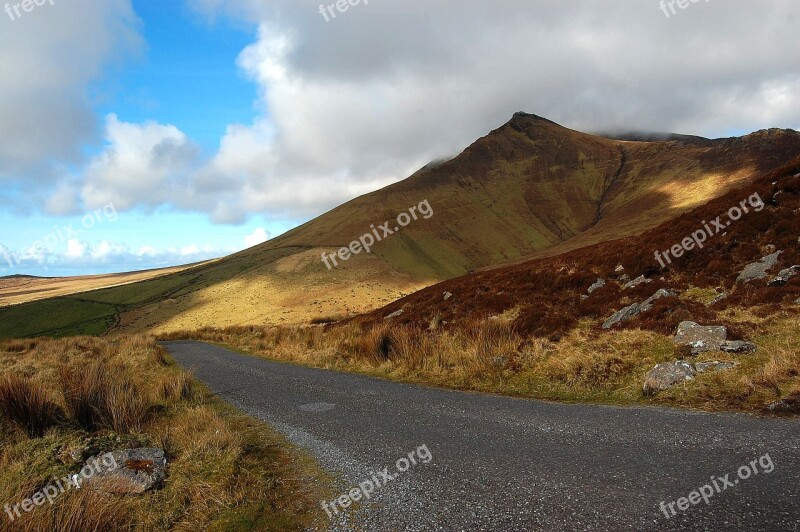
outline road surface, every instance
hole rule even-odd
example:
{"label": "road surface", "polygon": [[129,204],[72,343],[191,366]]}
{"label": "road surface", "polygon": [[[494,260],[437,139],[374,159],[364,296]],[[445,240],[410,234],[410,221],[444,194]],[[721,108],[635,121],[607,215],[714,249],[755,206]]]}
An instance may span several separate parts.
{"label": "road surface", "polygon": [[362,500],[345,512],[349,499],[327,504],[331,530],[498,530],[572,531],[577,530],[800,530],[800,421],[793,419],[766,419],[747,415],[699,413],[669,409],[569,405],[443,390],[268,361],[199,342],[164,342],[171,354],[221,397],[251,415],[265,421],[314,454],[318,461],[341,480],[341,495],[362,484],[352,496]]}

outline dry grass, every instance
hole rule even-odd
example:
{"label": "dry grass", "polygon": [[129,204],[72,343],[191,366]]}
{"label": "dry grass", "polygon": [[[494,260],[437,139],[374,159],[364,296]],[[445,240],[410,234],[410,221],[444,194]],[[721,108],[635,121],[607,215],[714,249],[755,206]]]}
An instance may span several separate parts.
{"label": "dry grass", "polygon": [[192,338],[220,344],[268,358],[324,368],[351,371],[382,377],[441,386],[555,400],[608,402],[625,404],[652,403],[709,409],[759,411],[767,403],[800,391],[800,352],[794,347],[800,343],[800,319],[791,311],[760,317],[753,312],[728,310],[724,317],[731,328],[756,341],[760,350],[755,354],[740,356],[721,353],[707,353],[696,360],[737,360],[742,364],[734,370],[699,375],[695,381],[652,398],[644,397],[641,388],[645,375],[655,364],[681,358],[669,336],[653,331],[630,329],[608,332],[596,331],[593,320],[584,319],[558,340],[520,336],[506,319],[474,321],[456,328],[422,328],[385,321],[363,331],[355,324],[330,327],[241,327],[172,333],[169,338]]}
{"label": "dry grass", "polygon": [[168,476],[162,488],[136,497],[113,496],[85,490],[64,492],[52,506],[46,503],[10,523],[4,512],[0,517],[0,530],[176,530],[237,529],[303,530],[320,516],[316,501],[324,498],[324,479],[309,460],[287,446],[286,442],[261,424],[223,404],[193,380],[192,375],[179,369],[152,338],[127,336],[113,339],[83,338],[0,342],[0,369],[7,375],[0,383],[0,505],[21,503],[53,480],[77,472],[83,464],[72,460],[71,451],[91,448],[91,455],[127,447],[154,446],[164,449],[168,457]]}
{"label": "dry grass", "polygon": [[0,383],[0,415],[27,433],[29,437],[41,437],[51,427],[57,424],[63,416],[62,410],[51,398],[49,393],[41,384],[17,375],[12,374],[4,377]]}

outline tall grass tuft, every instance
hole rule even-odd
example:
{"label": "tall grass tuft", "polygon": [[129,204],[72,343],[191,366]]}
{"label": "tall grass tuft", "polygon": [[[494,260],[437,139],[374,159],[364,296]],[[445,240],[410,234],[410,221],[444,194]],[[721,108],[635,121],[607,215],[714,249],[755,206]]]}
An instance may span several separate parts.
{"label": "tall grass tuft", "polygon": [[42,437],[48,429],[58,423],[63,416],[62,409],[51,399],[49,394],[41,384],[13,374],[5,377],[0,381],[0,415],[27,433],[29,437]]}

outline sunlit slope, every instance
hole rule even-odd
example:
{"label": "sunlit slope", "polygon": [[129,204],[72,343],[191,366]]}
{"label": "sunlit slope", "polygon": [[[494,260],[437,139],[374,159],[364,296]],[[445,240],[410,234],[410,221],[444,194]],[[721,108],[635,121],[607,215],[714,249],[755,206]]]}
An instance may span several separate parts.
{"label": "sunlit slope", "polygon": [[[101,304],[115,319],[102,318],[119,330],[169,330],[221,325],[303,323],[311,319],[362,312],[382,306],[399,296],[470,271],[639,234],[784,164],[800,152],[800,133],[783,130],[762,131],[742,138],[712,140],[690,137],[669,141],[614,140],[570,130],[542,118],[520,113],[505,125],[483,137],[452,160],[424,168],[406,180],[351,201],[271,241],[226,258],[154,280],[80,295],[87,306]],[[319,255],[345,246],[389,219],[393,228],[398,214],[427,200],[434,213],[428,220],[422,217],[374,246],[372,255],[359,254],[329,272]],[[0,336],[44,333],[24,327],[24,316],[42,309],[35,304],[0,314],[9,325],[0,325]],[[89,322],[96,330],[99,318]]]}

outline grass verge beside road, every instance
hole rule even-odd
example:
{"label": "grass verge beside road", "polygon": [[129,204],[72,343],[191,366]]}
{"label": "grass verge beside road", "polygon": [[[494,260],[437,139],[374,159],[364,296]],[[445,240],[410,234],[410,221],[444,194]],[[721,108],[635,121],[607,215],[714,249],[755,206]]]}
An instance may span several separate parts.
{"label": "grass verge beside road", "polygon": [[0,516],[0,530],[109,530],[132,529],[157,530],[304,530],[323,517],[318,502],[327,494],[322,491],[328,480],[315,463],[262,423],[245,416],[214,397],[189,374],[181,370],[152,338],[127,336],[110,339],[88,337],[0,341],[0,473],[0,506],[19,504],[54,479],[78,472],[82,465],[82,456],[126,448],[153,447],[163,448],[168,459],[167,477],[160,489],[136,496],[118,496],[88,489],[65,491],[50,506],[47,502],[11,521],[4,511]]}

